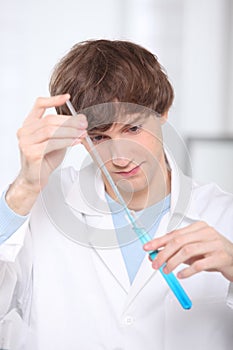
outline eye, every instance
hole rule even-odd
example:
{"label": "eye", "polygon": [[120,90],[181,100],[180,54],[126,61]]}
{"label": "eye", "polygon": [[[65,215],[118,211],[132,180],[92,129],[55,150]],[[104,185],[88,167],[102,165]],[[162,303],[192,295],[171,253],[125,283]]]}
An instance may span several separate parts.
{"label": "eye", "polygon": [[134,125],[130,127],[126,130],[129,132],[134,134],[138,134],[142,129],[142,125]]}
{"label": "eye", "polygon": [[93,143],[96,144],[100,143],[106,140],[107,137],[104,135],[95,135],[91,136],[90,134],[90,137]]}

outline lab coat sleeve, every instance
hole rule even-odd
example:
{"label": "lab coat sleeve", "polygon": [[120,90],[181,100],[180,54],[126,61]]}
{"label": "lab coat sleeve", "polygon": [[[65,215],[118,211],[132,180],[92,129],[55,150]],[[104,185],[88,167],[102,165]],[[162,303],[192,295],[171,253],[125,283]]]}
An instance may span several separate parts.
{"label": "lab coat sleeve", "polygon": [[2,244],[0,246],[0,296],[1,294],[0,303],[0,320],[13,308],[17,306],[21,315],[24,314],[25,302],[28,298],[29,287],[32,270],[32,262],[31,239],[29,226],[27,221],[7,240]]}
{"label": "lab coat sleeve", "polygon": [[10,333],[9,348],[13,350],[23,348],[31,333],[30,326],[31,298],[32,298],[32,250],[31,234],[28,219],[10,238],[0,245],[0,321],[3,320],[11,323]]}
{"label": "lab coat sleeve", "polygon": [[25,216],[20,215],[13,211],[8,205],[5,198],[6,191],[5,191],[0,198],[0,244],[1,244],[5,241],[11,237],[11,235],[19,229],[27,219],[29,216],[29,214]]}
{"label": "lab coat sleeve", "polygon": [[25,220],[27,221],[22,225],[4,242],[0,245],[0,261],[10,262],[14,262],[19,252],[22,248],[23,247],[27,231],[28,231],[28,224],[29,220]]}
{"label": "lab coat sleeve", "polygon": [[227,305],[231,308],[233,309],[233,281],[231,284],[230,282],[227,298]]}

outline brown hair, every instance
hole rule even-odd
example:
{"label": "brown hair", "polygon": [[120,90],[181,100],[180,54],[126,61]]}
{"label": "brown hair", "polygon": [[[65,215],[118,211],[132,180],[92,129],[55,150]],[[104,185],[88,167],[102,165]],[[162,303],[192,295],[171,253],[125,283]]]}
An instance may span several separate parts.
{"label": "brown hair", "polygon": [[[162,114],[169,109],[173,101],[174,96],[173,89],[168,79],[166,74],[155,56],[144,48],[136,44],[127,41],[105,40],[89,40],[75,45],[55,67],[50,83],[50,91],[51,95],[67,93],[71,94],[71,100],[77,112],[91,106],[114,101],[133,103],[153,109],[157,113]],[[58,113],[65,114],[70,114],[66,106],[57,108]]]}

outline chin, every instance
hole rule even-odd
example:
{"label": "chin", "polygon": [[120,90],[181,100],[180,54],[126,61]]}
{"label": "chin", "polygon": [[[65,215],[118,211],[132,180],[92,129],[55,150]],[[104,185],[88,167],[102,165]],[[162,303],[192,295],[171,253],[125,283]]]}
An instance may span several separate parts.
{"label": "chin", "polygon": [[149,189],[148,182],[144,180],[145,181],[139,181],[135,179],[136,180],[122,180],[117,183],[119,184],[117,184],[120,191],[123,191],[127,193],[131,193],[134,194],[142,192],[147,193]]}

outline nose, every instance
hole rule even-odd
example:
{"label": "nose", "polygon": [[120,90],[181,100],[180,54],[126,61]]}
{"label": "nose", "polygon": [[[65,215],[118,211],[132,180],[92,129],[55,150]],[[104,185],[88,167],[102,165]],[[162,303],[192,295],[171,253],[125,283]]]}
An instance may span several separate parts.
{"label": "nose", "polygon": [[129,156],[129,154],[127,157],[127,144],[126,146],[124,142],[119,142],[119,140],[112,140],[111,143],[110,147],[111,157],[112,162],[115,166],[123,168],[128,166],[131,162],[132,160]]}
{"label": "nose", "polygon": [[126,167],[130,164],[131,161],[130,160],[123,157],[114,157],[116,156],[112,157],[112,163],[117,167],[125,168]]}

